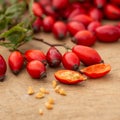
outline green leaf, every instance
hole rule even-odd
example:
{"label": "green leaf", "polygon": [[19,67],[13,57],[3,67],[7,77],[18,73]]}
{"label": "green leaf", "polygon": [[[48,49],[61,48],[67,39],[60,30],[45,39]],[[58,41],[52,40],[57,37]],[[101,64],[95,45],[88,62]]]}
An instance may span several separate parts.
{"label": "green leaf", "polygon": [[20,2],[20,3],[13,4],[12,6],[8,7],[6,11],[5,12],[5,16],[8,18],[18,17],[22,15],[25,11],[26,10],[26,6],[24,2]]}

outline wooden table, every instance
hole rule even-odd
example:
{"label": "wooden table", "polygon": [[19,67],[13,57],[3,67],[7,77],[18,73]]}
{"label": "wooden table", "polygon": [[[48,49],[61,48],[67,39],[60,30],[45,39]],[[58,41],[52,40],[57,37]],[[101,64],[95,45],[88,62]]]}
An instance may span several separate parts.
{"label": "wooden table", "polygon": [[[58,68],[54,69],[47,67],[47,77],[43,79],[39,80],[35,80],[30,77],[25,68],[17,77],[12,73],[8,67],[5,81],[0,83],[0,120],[119,120],[120,118],[120,41],[108,44],[97,42],[93,47],[98,51],[106,63],[109,63],[112,67],[112,71],[106,76],[96,80],[90,79],[85,82],[81,83],[77,85],[66,85],[59,83],[67,92],[67,96],[62,96],[54,92],[54,90],[52,87],[52,81],[55,80],[54,76],[54,72],[59,69],[63,69],[62,65]],[[37,41],[30,41],[21,47],[22,53],[29,49],[39,49],[45,52],[48,50],[49,46]],[[36,99],[34,95],[28,96],[27,93],[28,86],[32,86],[34,88],[35,92],[39,91],[39,88],[42,87],[46,88],[50,93],[49,95],[45,95],[45,98],[41,99]],[[39,33],[39,34],[35,35],[51,43],[66,43],[70,47],[75,46],[70,40],[70,38],[66,38],[65,40],[61,41],[55,40],[52,34]],[[47,110],[44,105],[50,96],[55,99],[55,104],[53,110]],[[0,46],[0,52],[7,61],[8,57],[10,53],[6,48]],[[38,110],[39,108],[43,109],[44,115],[42,116],[39,115]],[[63,47],[58,47],[59,51],[63,53],[66,51]]]}

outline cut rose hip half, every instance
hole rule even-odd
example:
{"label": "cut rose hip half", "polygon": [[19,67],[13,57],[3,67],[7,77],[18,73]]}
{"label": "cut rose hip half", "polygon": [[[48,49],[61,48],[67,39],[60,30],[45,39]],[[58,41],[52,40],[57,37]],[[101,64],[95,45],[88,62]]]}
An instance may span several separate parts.
{"label": "cut rose hip half", "polygon": [[85,77],[78,72],[71,70],[60,70],[56,72],[55,73],[54,75],[57,80],[65,84],[76,84],[85,80],[86,80],[86,77]]}
{"label": "cut rose hip half", "polygon": [[80,71],[86,75],[87,76],[91,78],[99,78],[104,76],[111,71],[111,66],[108,64],[104,64],[100,63],[102,64],[97,64],[89,66],[80,70]]}

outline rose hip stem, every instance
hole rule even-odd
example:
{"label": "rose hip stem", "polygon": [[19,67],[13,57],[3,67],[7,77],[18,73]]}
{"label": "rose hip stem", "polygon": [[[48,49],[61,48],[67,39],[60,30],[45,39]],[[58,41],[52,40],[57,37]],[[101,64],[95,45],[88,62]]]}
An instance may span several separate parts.
{"label": "rose hip stem", "polygon": [[71,50],[71,48],[67,46],[66,47],[64,42],[64,44],[51,44],[47,42],[40,38],[33,37],[33,40],[39,41],[47,45],[52,47],[53,46],[59,46],[63,47],[67,50]]}

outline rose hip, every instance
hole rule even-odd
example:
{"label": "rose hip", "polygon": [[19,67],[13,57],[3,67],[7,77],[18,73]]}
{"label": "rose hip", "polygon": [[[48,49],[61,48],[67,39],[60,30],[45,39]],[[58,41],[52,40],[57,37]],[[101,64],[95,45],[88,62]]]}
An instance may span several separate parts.
{"label": "rose hip", "polygon": [[40,17],[42,16],[43,12],[43,10],[40,4],[36,2],[33,2],[32,6],[32,10],[35,16]]}
{"label": "rose hip", "polygon": [[22,54],[18,51],[15,51],[11,53],[8,59],[8,63],[10,68],[15,75],[16,75],[22,70],[24,63],[24,58]]}
{"label": "rose hip", "polygon": [[104,9],[105,16],[109,19],[113,20],[117,20],[120,19],[120,8],[112,4],[107,4]]}
{"label": "rose hip", "polygon": [[68,23],[67,26],[69,32],[72,36],[75,35],[78,31],[85,30],[85,27],[82,23],[74,21],[72,21]]}
{"label": "rose hip", "polygon": [[54,23],[52,31],[53,31],[54,36],[58,39],[62,39],[66,37],[67,33],[67,27],[65,23],[61,21],[58,21]]}
{"label": "rose hip", "polygon": [[96,41],[96,38],[93,33],[87,30],[84,30],[77,32],[73,38],[72,36],[72,42],[76,43],[77,45],[81,45],[90,46],[94,45]]}
{"label": "rose hip", "polygon": [[62,59],[62,63],[65,68],[71,70],[78,70],[78,69],[80,65],[80,61],[77,55],[73,52],[67,52],[63,55]]}
{"label": "rose hip", "polygon": [[102,64],[97,64],[86,67],[80,70],[80,71],[86,75],[87,76],[91,78],[99,78],[104,76],[110,72],[111,70],[111,66],[108,64],[104,64],[100,63]]}
{"label": "rose hip", "polygon": [[72,50],[75,54],[79,57],[80,61],[84,63],[84,65],[88,66],[91,65],[101,63],[102,61],[101,57],[98,52],[94,49],[93,48],[81,45],[77,45],[73,47]]}
{"label": "rose hip", "polygon": [[119,29],[115,26],[113,25],[103,25],[105,26],[101,26],[96,29],[96,35],[99,41],[106,42],[113,42],[117,41],[120,37],[119,33],[120,33]]}
{"label": "rose hip", "polygon": [[64,8],[69,4],[69,0],[52,0],[52,7],[56,10],[63,9]]}
{"label": "rose hip", "polygon": [[40,50],[30,49],[32,50],[27,50],[24,54],[24,56],[28,63],[29,62],[34,60],[38,60],[41,61],[45,66],[47,63],[47,62],[45,54]]}
{"label": "rose hip", "polygon": [[42,26],[42,19],[38,17],[37,17],[35,21],[33,22],[32,27],[34,32],[37,33],[39,32]]}
{"label": "rose hip", "polygon": [[94,0],[94,4],[95,4],[97,8],[103,8],[105,6],[106,2],[106,0]]}
{"label": "rose hip", "polygon": [[101,25],[102,24],[98,21],[94,21],[92,22],[87,26],[87,30],[93,33],[94,34],[95,34],[96,28],[100,27]]}
{"label": "rose hip", "polygon": [[79,14],[81,15],[78,15],[68,20],[71,21],[76,21],[82,23],[86,26],[92,22],[93,20],[94,19],[89,16],[84,14]]}
{"label": "rose hip", "polygon": [[103,18],[103,14],[101,10],[97,8],[94,8],[90,9],[89,13],[90,17],[97,21],[101,21]]}
{"label": "rose hip", "polygon": [[54,18],[51,16],[46,16],[43,20],[43,30],[46,32],[51,32],[54,24],[55,22]]}
{"label": "rose hip", "polygon": [[60,52],[54,47],[50,47],[48,51],[47,50],[46,58],[48,63],[50,67],[58,67],[60,64],[62,60],[62,56]]}
{"label": "rose hip", "polygon": [[7,68],[7,66],[5,60],[2,56],[1,54],[0,57],[0,81],[3,81],[4,80]]}
{"label": "rose hip", "polygon": [[46,76],[46,69],[43,63],[37,60],[33,60],[33,61],[28,62],[27,67],[26,65],[27,71],[31,77],[36,79],[40,79]]}

